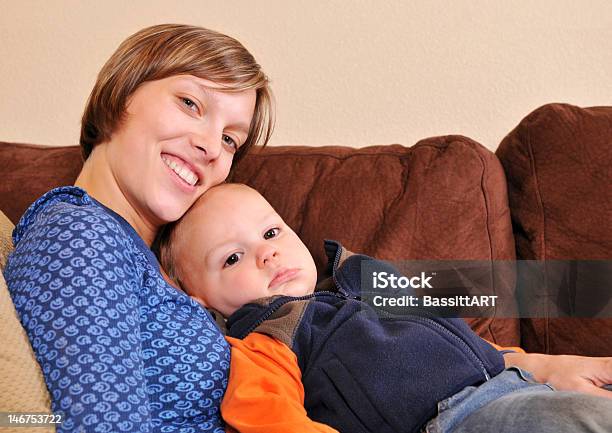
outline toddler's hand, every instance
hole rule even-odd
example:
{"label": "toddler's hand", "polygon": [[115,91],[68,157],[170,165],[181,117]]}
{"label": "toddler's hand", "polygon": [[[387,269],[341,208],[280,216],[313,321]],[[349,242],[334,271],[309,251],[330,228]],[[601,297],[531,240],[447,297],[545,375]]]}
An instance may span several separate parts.
{"label": "toddler's hand", "polygon": [[514,365],[530,372],[538,382],[549,383],[556,389],[562,391],[577,391],[608,398],[612,398],[612,391],[601,387],[612,383],[612,357],[589,357],[569,355],[554,355],[536,354],[508,353],[504,355],[506,367]]}

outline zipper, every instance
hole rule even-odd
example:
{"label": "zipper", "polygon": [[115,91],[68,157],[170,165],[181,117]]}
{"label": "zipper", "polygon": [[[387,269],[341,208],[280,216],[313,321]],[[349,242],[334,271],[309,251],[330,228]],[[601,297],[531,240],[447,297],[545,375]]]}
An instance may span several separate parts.
{"label": "zipper", "polygon": [[469,345],[465,341],[462,337],[457,334],[441,324],[429,318],[423,317],[416,316],[406,319],[419,322],[428,323],[434,326],[434,327],[451,336],[461,345],[470,356],[475,361],[482,371],[485,377],[485,381],[491,380],[491,378],[483,362]]}
{"label": "zipper", "polygon": [[319,291],[311,294],[298,297],[292,297],[284,296],[280,299],[273,302],[257,320],[236,338],[243,339],[266,320],[282,306],[290,302],[308,300],[320,296],[329,296],[344,299],[348,297],[342,293],[338,293],[329,291]]}
{"label": "zipper", "polygon": [[334,259],[332,270],[332,279],[339,293],[341,293],[346,296],[347,292],[341,287],[337,280],[336,275],[336,271],[338,267],[339,263],[341,257],[342,247],[338,248],[337,247],[336,253]]}
{"label": "zipper", "polygon": [[361,296],[355,296],[345,290],[340,284],[337,279],[337,275],[336,270],[338,269],[339,263],[343,249],[343,247],[338,247],[335,254],[332,271],[332,279],[336,288],[338,293],[349,299],[353,299],[356,300],[361,301]]}
{"label": "zipper", "polygon": [[[484,364],[475,352],[465,341],[461,336],[441,324],[430,318],[413,315],[414,316],[401,316],[401,319],[416,322],[427,324],[441,331],[445,334],[451,336],[456,341],[457,341],[467,354],[473,359],[484,375],[486,381],[490,380],[491,378]],[[378,310],[376,311],[387,316],[387,318],[397,319],[398,317],[384,310]]]}

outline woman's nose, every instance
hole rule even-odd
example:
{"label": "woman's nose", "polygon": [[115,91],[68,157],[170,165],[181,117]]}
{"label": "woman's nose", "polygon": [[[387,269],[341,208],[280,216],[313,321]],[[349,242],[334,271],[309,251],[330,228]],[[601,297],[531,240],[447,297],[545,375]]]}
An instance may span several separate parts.
{"label": "woman's nose", "polygon": [[278,251],[272,244],[267,243],[259,247],[257,251],[257,263],[258,267],[263,268],[270,265],[270,264],[275,262],[278,258]]}
{"label": "woman's nose", "polygon": [[198,151],[199,157],[204,158],[208,162],[215,160],[218,158],[222,149],[222,134],[214,131],[200,131],[192,136],[192,146]]}

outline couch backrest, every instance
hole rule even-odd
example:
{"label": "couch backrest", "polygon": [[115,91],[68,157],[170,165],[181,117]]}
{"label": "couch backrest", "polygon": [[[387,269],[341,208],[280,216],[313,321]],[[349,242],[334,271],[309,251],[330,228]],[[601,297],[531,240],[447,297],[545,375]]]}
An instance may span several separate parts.
{"label": "couch backrest", "polygon": [[[578,259],[583,260],[612,260],[612,107],[582,108],[566,104],[548,104],[534,111],[523,119],[515,129],[506,136],[496,151],[507,174],[509,198],[517,247],[517,258],[532,260]],[[523,346],[530,351],[559,354],[570,353],[597,356],[612,356],[612,319],[592,319],[544,317],[536,319],[524,319],[521,324]],[[584,292],[574,294],[576,300],[585,299],[591,304],[612,305],[612,294],[609,285],[603,287],[599,284]]]}
{"label": "couch backrest", "polygon": [[509,197],[516,234],[517,254],[524,259],[612,259],[612,231],[609,226],[612,221],[612,107],[582,108],[566,104],[548,104],[534,111],[523,119],[516,128],[505,137],[496,152],[508,177]]}
{"label": "couch backrest", "polygon": [[79,146],[60,147],[0,142],[0,166],[5,174],[0,183],[0,209],[15,225],[26,209],[35,199],[50,189],[59,186],[72,184],[76,178],[82,166],[82,160]]}

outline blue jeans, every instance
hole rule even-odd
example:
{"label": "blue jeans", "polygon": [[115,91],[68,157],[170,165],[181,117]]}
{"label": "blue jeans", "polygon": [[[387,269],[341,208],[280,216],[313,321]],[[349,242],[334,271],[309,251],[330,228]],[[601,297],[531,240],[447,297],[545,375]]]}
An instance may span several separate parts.
{"label": "blue jeans", "polygon": [[428,433],[468,433],[491,432],[499,433],[546,432],[554,433],[575,432],[612,433],[612,399],[603,398],[574,392],[560,392],[548,385],[535,382],[529,373],[514,366],[505,370],[497,376],[477,387],[470,386],[438,404],[438,415],[425,426],[424,431]]}

